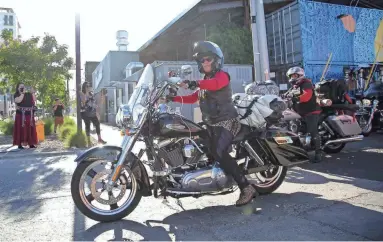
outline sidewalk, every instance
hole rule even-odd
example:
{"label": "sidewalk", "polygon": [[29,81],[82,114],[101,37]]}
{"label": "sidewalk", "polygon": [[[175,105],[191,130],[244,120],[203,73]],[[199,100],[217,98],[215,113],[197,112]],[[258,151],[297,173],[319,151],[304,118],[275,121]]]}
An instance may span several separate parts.
{"label": "sidewalk", "polygon": [[[108,125],[101,123],[100,126],[102,139],[107,142],[108,145],[122,146],[121,145],[123,139],[118,128],[110,125]],[[94,128],[92,123],[91,126],[91,134],[90,132],[91,137],[97,140],[98,139],[97,135],[95,131],[95,126]],[[77,124],[77,117],[75,117],[71,116],[71,117]],[[85,132],[85,125],[83,121],[82,123],[82,127]]]}

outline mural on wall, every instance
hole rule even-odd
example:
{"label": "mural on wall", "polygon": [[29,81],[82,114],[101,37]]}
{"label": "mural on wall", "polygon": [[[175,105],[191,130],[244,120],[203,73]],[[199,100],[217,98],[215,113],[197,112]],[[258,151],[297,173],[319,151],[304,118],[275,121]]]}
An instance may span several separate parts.
{"label": "mural on wall", "polygon": [[379,50],[379,43],[383,42],[383,26],[382,22],[383,16],[383,11],[374,9],[369,9],[350,6],[339,5],[303,0],[299,0],[301,31],[302,45],[304,60],[304,67],[308,76],[317,82],[320,78],[330,54],[332,53],[331,65],[328,70],[326,78],[343,78],[343,66],[356,66],[360,64],[373,63],[376,55],[379,52],[378,61],[383,61],[383,47]]}
{"label": "mural on wall", "polygon": [[383,62],[383,26],[383,20],[381,20],[378,28],[376,34],[374,45],[374,47],[376,59],[377,62]]}

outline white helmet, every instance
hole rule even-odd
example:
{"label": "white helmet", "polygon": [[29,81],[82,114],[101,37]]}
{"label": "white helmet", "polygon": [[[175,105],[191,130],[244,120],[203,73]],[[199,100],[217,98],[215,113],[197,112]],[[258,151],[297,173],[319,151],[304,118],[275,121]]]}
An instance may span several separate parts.
{"label": "white helmet", "polygon": [[[287,74],[286,74],[289,79],[290,84],[291,83],[295,83],[298,80],[304,77],[305,75],[304,69],[300,67],[294,67],[290,68],[287,72]],[[296,74],[300,77],[296,78],[291,78],[291,74],[292,76],[294,74]]]}

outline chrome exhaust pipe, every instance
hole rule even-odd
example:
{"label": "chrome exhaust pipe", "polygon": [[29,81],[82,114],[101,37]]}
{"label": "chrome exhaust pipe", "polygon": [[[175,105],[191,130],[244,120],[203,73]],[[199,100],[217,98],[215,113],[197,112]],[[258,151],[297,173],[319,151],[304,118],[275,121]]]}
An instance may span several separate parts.
{"label": "chrome exhaust pipe", "polygon": [[334,140],[327,141],[324,145],[323,148],[324,148],[331,144],[338,143],[346,143],[350,142],[359,141],[363,140],[364,136],[362,135],[357,135],[355,136],[354,136],[346,138],[342,138]]}

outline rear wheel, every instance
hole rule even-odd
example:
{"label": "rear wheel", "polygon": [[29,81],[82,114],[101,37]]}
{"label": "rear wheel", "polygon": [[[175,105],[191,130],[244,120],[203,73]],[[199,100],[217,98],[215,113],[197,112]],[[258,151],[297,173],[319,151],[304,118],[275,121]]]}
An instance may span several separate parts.
{"label": "rear wheel", "polygon": [[266,195],[271,193],[278,189],[279,187],[283,182],[286,176],[287,172],[287,167],[279,166],[275,166],[270,169],[265,171],[251,174],[247,175],[247,177],[249,181],[257,190],[260,195]]}
{"label": "rear wheel", "polygon": [[323,149],[325,153],[331,154],[335,154],[341,152],[341,151],[345,146],[347,144],[343,143],[334,143],[336,144],[331,144],[327,146]]}

